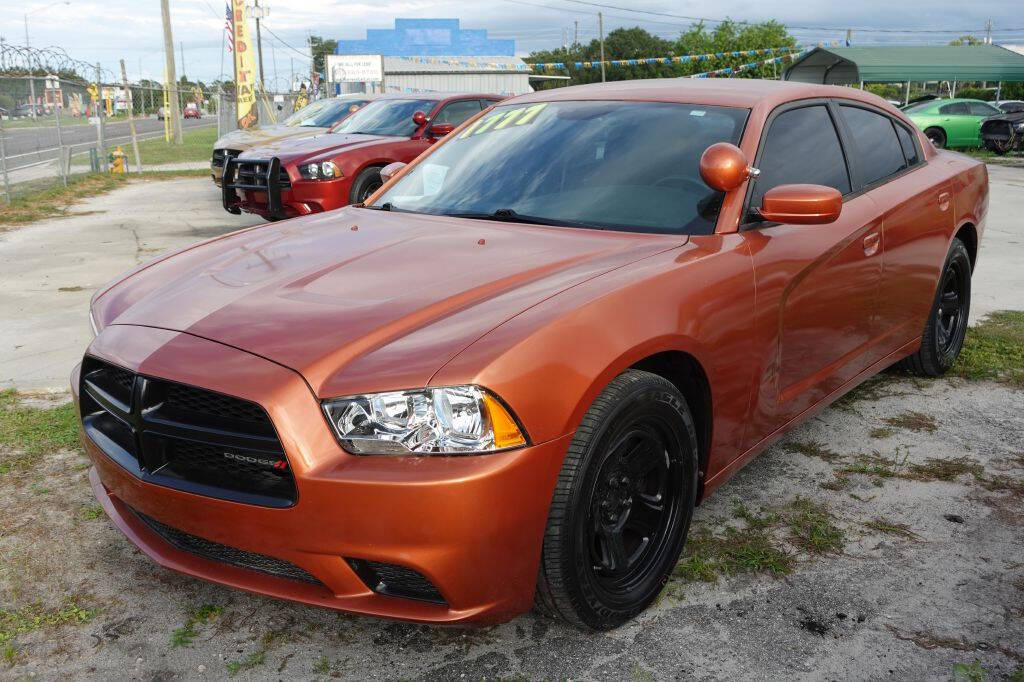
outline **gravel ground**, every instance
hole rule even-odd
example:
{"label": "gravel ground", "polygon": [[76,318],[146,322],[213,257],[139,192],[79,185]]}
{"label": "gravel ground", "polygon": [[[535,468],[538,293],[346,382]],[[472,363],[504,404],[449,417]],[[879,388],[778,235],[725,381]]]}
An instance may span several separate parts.
{"label": "gravel ground", "polygon": [[[1021,392],[998,384],[916,380],[886,375],[811,421],[751,463],[697,510],[694,533],[745,524],[735,516],[737,503],[756,513],[784,507],[799,496],[825,509],[844,536],[839,552],[812,556],[788,542],[785,528],[771,528],[770,537],[795,563],[790,575],[746,574],[719,578],[716,583],[672,581],[658,604],[633,623],[608,634],[583,633],[529,613],[505,625],[481,629],[438,628],[358,617],[290,604],[193,580],[155,566],[94,510],[87,485],[84,456],[72,451],[50,454],[28,474],[3,478],[0,591],[19,604],[41,601],[42,612],[73,604],[96,613],[86,624],[43,629],[17,637],[13,668],[0,669],[0,677],[168,680],[201,677],[246,679],[336,677],[355,679],[801,679],[950,679],[955,665],[979,661],[993,679],[1005,679],[1024,666],[1024,422]],[[945,481],[899,477],[929,459],[966,457],[984,469]],[[893,477],[847,473],[843,489],[833,490],[836,473],[872,450],[896,459]],[[871,434],[908,410],[927,415],[918,431],[893,427]],[[789,451],[807,442],[825,444],[829,461]],[[211,615],[194,619],[192,642],[181,644],[180,631],[199,610]],[[890,533],[864,526],[883,518]],[[983,481],[1000,480],[1002,489],[986,489]]]}
{"label": "gravel ground", "polygon": [[[505,625],[481,629],[436,628],[352,616],[251,595],[180,576],[154,565],[111,526],[90,497],[84,456],[72,450],[44,454],[30,469],[0,473],[0,679],[259,679],[310,678],[467,680],[501,678],[554,679],[951,679],[960,665],[986,669],[990,679],[1024,678],[1024,596],[1024,394],[1003,384],[954,380],[921,381],[886,373],[814,418],[749,464],[696,511],[694,537],[762,524],[769,545],[792,569],[789,573],[741,572],[704,582],[675,577],[658,603],[634,622],[607,634],[584,633],[528,613]],[[71,348],[85,332],[84,304],[90,289],[142,257],[216,230],[219,217],[211,188],[191,179],[131,186],[104,205],[124,207],[124,213],[97,214],[95,200],[82,205],[80,218],[42,223],[6,234],[0,244],[0,318],[15,320],[15,330],[0,328],[1,382],[26,390],[59,388],[79,351]],[[992,216],[974,284],[982,309],[1024,308],[1021,250],[1024,171],[994,168]],[[821,552],[810,551],[789,526],[794,503],[815,509],[835,541]],[[204,196],[185,211],[160,213],[158,201],[177,202],[201,186]],[[67,401],[64,393],[42,392],[28,400],[39,407]],[[31,353],[16,343],[23,336],[44,350]],[[99,239],[80,240],[84,228]]]}

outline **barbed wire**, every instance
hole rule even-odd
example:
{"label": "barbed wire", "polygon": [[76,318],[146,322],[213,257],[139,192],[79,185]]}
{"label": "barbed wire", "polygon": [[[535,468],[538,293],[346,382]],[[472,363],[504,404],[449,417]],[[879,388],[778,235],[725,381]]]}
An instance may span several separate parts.
{"label": "barbed wire", "polygon": [[[87,81],[95,80],[97,72],[97,65],[73,58],[62,47],[52,46],[40,48],[30,47],[4,42],[0,44],[0,75],[34,75],[38,70],[57,75],[73,73]],[[102,82],[115,83],[120,80],[116,74],[108,69],[100,68],[99,75]]]}

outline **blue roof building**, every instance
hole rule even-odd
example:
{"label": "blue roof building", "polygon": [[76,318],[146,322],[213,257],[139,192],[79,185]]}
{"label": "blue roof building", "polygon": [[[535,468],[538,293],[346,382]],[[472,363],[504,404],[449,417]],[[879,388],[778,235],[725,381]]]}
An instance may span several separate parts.
{"label": "blue roof building", "polygon": [[489,39],[485,29],[461,29],[459,19],[396,19],[394,29],[367,29],[365,40],[339,40],[334,54],[347,55],[377,54],[388,56],[513,56],[515,52],[514,39]]}

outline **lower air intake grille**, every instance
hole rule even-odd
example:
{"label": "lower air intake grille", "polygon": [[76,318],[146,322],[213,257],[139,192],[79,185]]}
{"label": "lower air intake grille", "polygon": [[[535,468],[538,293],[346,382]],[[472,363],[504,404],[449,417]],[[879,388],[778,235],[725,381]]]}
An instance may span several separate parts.
{"label": "lower air intake grille", "polygon": [[301,568],[286,561],[221,544],[192,535],[167,525],[133,509],[132,511],[156,533],[173,546],[181,551],[193,554],[214,561],[283,578],[321,585],[319,580]]}
{"label": "lower air intake grille", "polygon": [[398,565],[358,559],[348,558],[348,563],[367,586],[376,593],[442,604],[447,603],[436,587],[422,574],[412,569]]}

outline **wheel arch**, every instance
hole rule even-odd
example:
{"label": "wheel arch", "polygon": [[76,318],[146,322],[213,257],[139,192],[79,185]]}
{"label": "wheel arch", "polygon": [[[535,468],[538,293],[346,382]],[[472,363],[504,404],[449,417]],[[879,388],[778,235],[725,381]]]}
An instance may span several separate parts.
{"label": "wheel arch", "polygon": [[975,268],[979,239],[977,230],[974,224],[968,221],[962,224],[957,230],[954,237],[960,239],[964,244],[968,252],[970,260],[972,273]]}
{"label": "wheel arch", "polygon": [[647,356],[631,365],[628,369],[637,369],[655,374],[671,382],[685,398],[693,419],[697,435],[699,452],[698,457],[699,478],[698,503],[703,495],[703,487],[708,465],[713,424],[713,410],[710,385],[705,369],[694,355],[680,350],[665,350]]}

